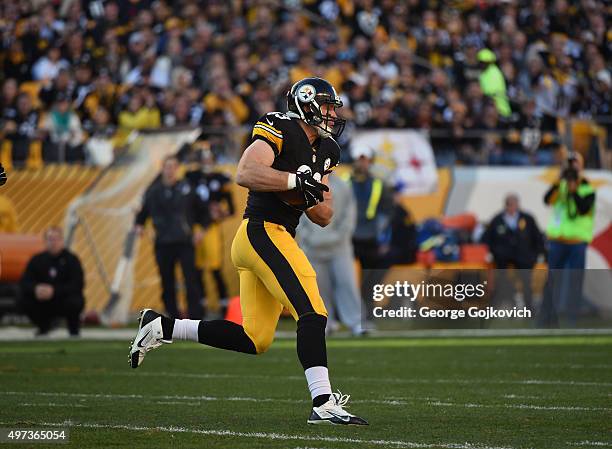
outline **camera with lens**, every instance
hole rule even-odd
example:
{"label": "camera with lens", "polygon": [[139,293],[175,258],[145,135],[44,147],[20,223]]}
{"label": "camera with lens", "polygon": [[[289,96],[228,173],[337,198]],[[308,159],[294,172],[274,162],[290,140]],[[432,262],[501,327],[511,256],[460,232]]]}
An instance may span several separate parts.
{"label": "camera with lens", "polygon": [[575,166],[574,162],[577,160],[577,156],[571,152],[567,159],[566,166],[561,174],[561,178],[568,182],[573,181],[577,181],[579,178],[579,173]]}
{"label": "camera with lens", "polygon": [[561,178],[569,182],[572,181],[577,181],[579,177],[579,173],[578,172],[574,167],[568,167],[564,169],[562,173]]}

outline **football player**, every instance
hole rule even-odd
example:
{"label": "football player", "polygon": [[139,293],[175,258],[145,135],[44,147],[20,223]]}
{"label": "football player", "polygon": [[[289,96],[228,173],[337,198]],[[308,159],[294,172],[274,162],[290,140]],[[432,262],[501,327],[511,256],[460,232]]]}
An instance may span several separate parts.
{"label": "football player", "polygon": [[243,222],[238,229],[232,245],[231,256],[240,276],[240,297],[243,320],[242,326],[226,320],[206,321],[171,319],[149,309],[142,310],[138,332],[131,348],[130,363],[134,369],[141,364],[147,351],[174,340],[191,340],[215,347],[251,354],[262,354],[271,345],[281,311],[286,307],[297,322],[297,351],[312,398],[312,409],[307,422],[312,425],[321,423],[367,425],[365,420],[344,410],[349,396],[332,392],[328,373],[325,334],[327,312],[318,290],[315,273],[307,258],[294,239],[296,227],[302,214],[322,227],[330,223],[333,212],[332,200],[328,185],[328,174],[338,164],[340,149],[335,140],[342,132],[346,121],[337,116],[337,109],[343,105],[332,85],[321,78],[306,78],[293,85],[287,95],[288,113],[273,112],[265,115],[253,126],[252,142],[243,154],[237,168],[237,183],[250,190]]}
{"label": "football player", "polygon": [[215,156],[209,149],[202,149],[200,169],[187,172],[185,176],[194,190],[204,202],[208,203],[210,211],[211,223],[205,231],[202,239],[196,246],[195,262],[202,293],[205,293],[204,282],[204,270],[210,270],[216,284],[222,316],[225,316],[227,305],[227,289],[221,270],[224,257],[223,250],[223,239],[222,230],[220,225],[223,220],[233,215],[235,211],[231,190],[231,181],[229,177],[215,169]]}

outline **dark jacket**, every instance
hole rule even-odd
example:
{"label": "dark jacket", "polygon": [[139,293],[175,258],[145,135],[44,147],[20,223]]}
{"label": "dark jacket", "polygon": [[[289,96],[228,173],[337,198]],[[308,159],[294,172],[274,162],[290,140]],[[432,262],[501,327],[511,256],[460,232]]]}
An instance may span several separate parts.
{"label": "dark jacket", "polygon": [[492,219],[487,228],[482,238],[483,243],[487,244],[495,260],[496,265],[501,268],[506,266],[510,263],[514,264],[516,268],[523,269],[532,268],[537,260],[538,255],[544,251],[544,240],[535,220],[530,214],[523,212],[519,212],[518,227],[513,230],[506,223],[504,219],[504,212],[501,212]]}
{"label": "dark jacket", "polygon": [[35,286],[41,283],[46,283],[52,285],[54,289],[54,297],[51,299],[64,299],[68,297],[83,297],[84,281],[84,276],[82,267],[79,258],[68,250],[64,249],[60,254],[53,256],[47,251],[34,255],[28,264],[20,282],[21,293],[25,297],[33,297]]}
{"label": "dark jacket", "polygon": [[156,244],[181,243],[188,243],[192,241],[192,227],[196,222],[206,228],[210,221],[207,204],[200,198],[186,181],[180,181],[171,186],[166,186],[158,179],[151,184],[145,193],[142,207],[136,217],[135,223],[143,226],[149,216],[152,220],[156,233]]}
{"label": "dark jacket", "polygon": [[418,249],[417,238],[417,230],[410,213],[403,207],[398,204],[393,207],[391,216],[390,229],[391,233],[389,246],[390,246],[389,252],[386,256],[387,260],[390,265],[395,264],[409,264],[415,262]]}

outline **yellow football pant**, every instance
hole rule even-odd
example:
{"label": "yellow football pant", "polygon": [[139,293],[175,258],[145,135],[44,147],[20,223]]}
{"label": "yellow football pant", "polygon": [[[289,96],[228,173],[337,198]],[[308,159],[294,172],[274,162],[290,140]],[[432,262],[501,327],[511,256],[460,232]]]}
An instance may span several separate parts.
{"label": "yellow football pant", "polygon": [[239,273],[240,283],[240,299],[244,330],[255,345],[257,353],[265,352],[272,342],[279,317],[284,305],[296,321],[302,316],[314,313],[327,316],[327,312],[318,289],[315,272],[307,258],[294,239],[281,225],[269,222],[255,222],[245,218],[238,229],[231,248],[231,258]]}
{"label": "yellow football pant", "polygon": [[218,270],[221,269],[223,256],[223,238],[221,230],[221,225],[218,223],[213,223],[204,231],[204,235],[202,239],[196,247],[195,262],[198,269]]}

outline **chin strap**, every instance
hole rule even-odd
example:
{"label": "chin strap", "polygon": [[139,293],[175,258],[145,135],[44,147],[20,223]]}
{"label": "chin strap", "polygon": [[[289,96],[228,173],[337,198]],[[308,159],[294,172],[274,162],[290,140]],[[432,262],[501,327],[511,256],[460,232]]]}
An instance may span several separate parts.
{"label": "chin strap", "polygon": [[318,135],[322,138],[327,138],[331,137],[331,133],[317,125],[313,126],[317,129]]}

